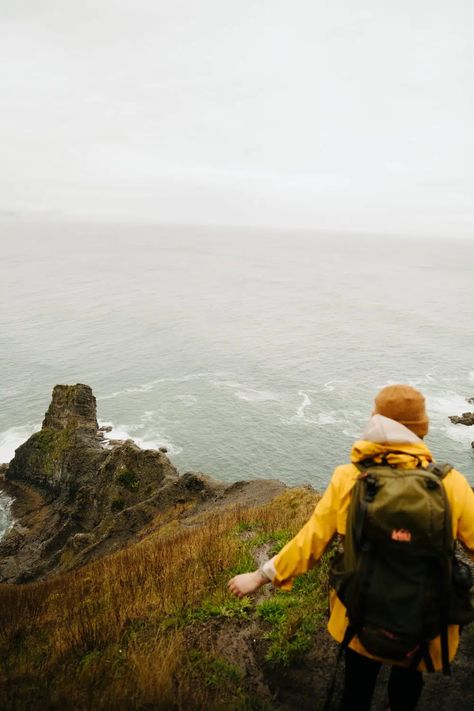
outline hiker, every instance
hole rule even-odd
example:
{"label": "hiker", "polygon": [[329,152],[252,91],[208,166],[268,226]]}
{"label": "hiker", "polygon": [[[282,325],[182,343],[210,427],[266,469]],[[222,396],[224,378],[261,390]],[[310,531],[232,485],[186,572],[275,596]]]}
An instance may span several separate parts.
{"label": "hiker", "polygon": [[[459,643],[459,623],[472,621],[473,615],[469,594],[471,581],[469,567],[454,560],[454,539],[459,540],[470,554],[474,554],[474,492],[463,475],[448,465],[437,465],[423,440],[429,425],[423,394],[409,385],[391,385],[382,389],[376,397],[374,410],[361,440],[353,444],[350,463],[337,467],[325,492],[308,522],[280,552],[254,572],[237,575],[228,582],[228,589],[239,598],[253,592],[268,582],[284,590],[290,590],[295,577],[307,571],[321,556],[337,533],[344,537],[344,553],[334,566],[331,578],[329,632],[339,644],[345,659],[345,678],[341,710],[369,711],[378,673],[383,662],[392,665],[388,686],[390,711],[409,711],[417,706],[423,683],[423,671],[443,670],[449,674],[449,663],[454,657]],[[464,601],[468,609],[464,620],[462,613],[453,612],[452,578],[456,574],[464,588]],[[424,633],[413,631],[413,637],[399,631],[410,624],[417,626],[421,619]],[[384,516],[391,518],[386,527],[388,542],[375,540],[385,525]],[[389,615],[391,605],[395,624],[385,626],[383,615]],[[420,584],[410,581],[419,574],[425,576]],[[421,547],[416,542],[426,537]],[[363,513],[370,508],[370,517]]]}

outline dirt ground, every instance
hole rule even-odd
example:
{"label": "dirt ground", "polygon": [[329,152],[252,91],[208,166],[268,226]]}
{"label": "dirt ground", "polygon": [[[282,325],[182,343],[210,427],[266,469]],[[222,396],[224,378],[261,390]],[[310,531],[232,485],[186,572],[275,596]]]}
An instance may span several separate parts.
{"label": "dirt ground", "polygon": [[[325,630],[321,630],[316,643],[304,662],[282,674],[281,669],[275,674],[264,662],[266,644],[263,638],[263,631],[256,621],[243,625],[230,621],[224,623],[217,621],[202,626],[201,634],[206,640],[206,646],[216,654],[245,671],[245,688],[252,696],[266,702],[273,711],[322,711],[334,669],[337,652],[337,645]],[[449,678],[440,673],[426,674],[423,692],[417,711],[462,711],[474,708],[474,630],[465,633]],[[383,667],[380,673],[371,711],[386,711],[388,707],[387,682],[390,667]],[[343,680],[343,662],[341,662],[337,677],[337,683],[331,708],[337,711]]]}

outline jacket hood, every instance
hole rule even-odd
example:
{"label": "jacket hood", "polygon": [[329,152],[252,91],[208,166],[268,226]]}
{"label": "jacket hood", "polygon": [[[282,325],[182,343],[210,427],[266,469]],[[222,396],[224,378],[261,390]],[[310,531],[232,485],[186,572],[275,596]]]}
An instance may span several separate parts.
{"label": "jacket hood", "polygon": [[379,443],[422,443],[422,441],[415,433],[399,422],[379,414],[376,414],[371,417],[361,439],[368,441]]}
{"label": "jacket hood", "polygon": [[372,416],[363,435],[363,439],[354,443],[351,454],[351,462],[356,463],[369,459],[381,464],[383,459],[391,465],[409,468],[420,464],[425,468],[433,459],[430,451],[420,438],[405,426],[394,420],[378,414]]}

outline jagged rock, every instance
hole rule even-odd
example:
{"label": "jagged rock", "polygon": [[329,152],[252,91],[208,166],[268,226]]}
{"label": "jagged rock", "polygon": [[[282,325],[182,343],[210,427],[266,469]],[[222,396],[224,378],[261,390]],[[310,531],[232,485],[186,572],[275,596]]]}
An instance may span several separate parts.
{"label": "jagged rock", "polygon": [[167,453],[167,451],[168,451],[166,447],[161,447],[160,446],[159,451],[163,453]]}
{"label": "jagged rock", "polygon": [[455,424],[462,424],[468,426],[474,425],[474,412],[466,412],[459,416],[449,416],[450,421]]}
{"label": "jagged rock", "polygon": [[94,539],[91,534],[85,533],[77,533],[70,538],[68,543],[70,547],[75,550],[79,550],[88,546],[92,544]]}
{"label": "jagged rock", "polygon": [[52,399],[42,425],[42,430],[48,430],[59,431],[71,428],[81,432],[96,435],[98,430],[98,425],[96,413],[96,400],[89,385],[77,384],[75,385],[56,385],[53,390]]}
{"label": "jagged rock", "polygon": [[194,472],[190,471],[183,474],[180,479],[180,486],[187,491],[214,496],[215,496],[223,492],[227,487],[223,483],[216,480],[211,477],[200,472]]}
{"label": "jagged rock", "polygon": [[[103,540],[114,535],[115,529],[120,529],[122,541],[132,536],[153,514],[137,511],[142,504],[179,479],[178,472],[164,453],[151,450],[141,450],[131,439],[105,450],[97,432],[96,401],[89,386],[83,385],[65,386],[54,387],[52,399],[41,429],[16,450],[14,458],[6,470],[4,489],[14,497],[13,512],[16,522],[12,530],[0,543],[0,581],[23,581],[45,576],[51,570],[71,567],[81,561],[89,547],[99,547]],[[90,538],[89,546],[79,545],[76,536],[85,534]],[[125,532],[121,514],[127,511],[128,528]],[[66,547],[70,550],[67,556],[61,554]],[[11,580],[11,570],[16,570],[15,577]],[[15,556],[15,566],[9,559]]]}
{"label": "jagged rock", "polygon": [[470,404],[474,404],[474,397],[470,397],[472,398],[466,398],[466,401]]}

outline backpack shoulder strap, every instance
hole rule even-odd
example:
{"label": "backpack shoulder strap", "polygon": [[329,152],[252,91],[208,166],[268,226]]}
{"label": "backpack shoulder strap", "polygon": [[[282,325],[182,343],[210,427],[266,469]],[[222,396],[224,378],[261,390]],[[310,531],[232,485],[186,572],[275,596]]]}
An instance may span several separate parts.
{"label": "backpack shoulder strap", "polygon": [[446,463],[437,462],[429,464],[426,470],[433,474],[439,478],[444,479],[445,477],[453,468],[452,464]]}

